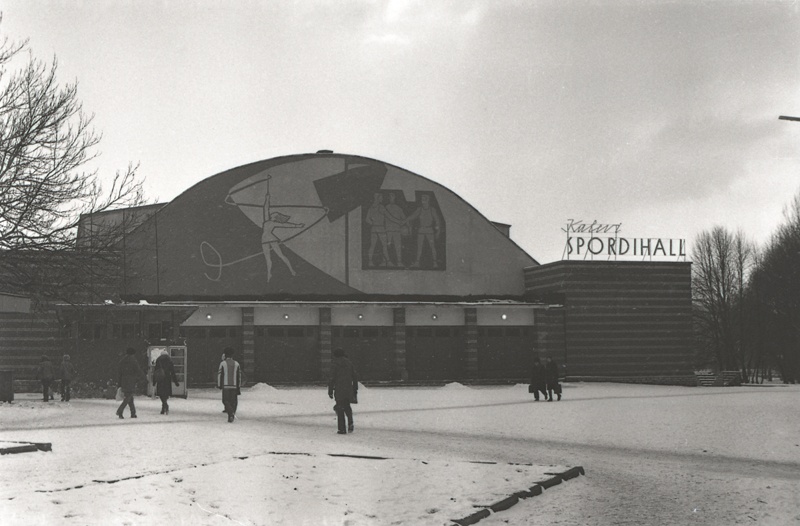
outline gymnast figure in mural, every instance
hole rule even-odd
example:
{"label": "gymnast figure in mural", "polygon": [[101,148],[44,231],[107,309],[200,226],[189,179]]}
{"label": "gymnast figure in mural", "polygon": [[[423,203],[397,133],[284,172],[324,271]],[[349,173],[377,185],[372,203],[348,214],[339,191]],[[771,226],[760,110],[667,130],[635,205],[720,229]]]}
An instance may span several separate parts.
{"label": "gymnast figure in mural", "polygon": [[438,268],[437,253],[435,245],[435,240],[439,238],[441,227],[441,223],[438,212],[430,206],[430,195],[424,194],[420,196],[421,204],[405,221],[405,223],[418,222],[417,231],[417,250],[415,262],[410,266],[413,268],[419,268],[424,244],[428,245],[431,251],[432,263],[432,268]]}
{"label": "gymnast figure in mural", "polygon": [[386,233],[389,244],[393,247],[396,259],[396,264],[399,268],[403,266],[402,257],[402,235],[403,231],[409,228],[403,224],[406,218],[405,214],[401,207],[396,204],[396,195],[394,191],[388,194],[389,202],[385,208],[387,213],[386,218]]}
{"label": "gymnast figure in mural", "polygon": [[368,251],[368,260],[370,266],[375,266],[373,260],[374,253],[377,243],[380,242],[383,253],[383,261],[380,266],[392,265],[389,259],[388,249],[387,230],[386,226],[388,213],[386,208],[382,202],[382,194],[376,191],[372,204],[368,210],[366,216],[366,222],[371,226],[370,235],[370,245]]}
{"label": "gymnast figure in mural", "polygon": [[[272,259],[271,255],[273,252],[285,263],[293,277],[296,273],[287,257],[283,253],[281,247],[281,240],[275,235],[274,230],[277,228],[304,228],[304,224],[298,224],[289,222],[290,216],[279,212],[270,210],[270,197],[269,186],[267,186],[267,190],[264,201],[261,244],[267,267],[267,282],[271,281],[272,273]],[[271,178],[268,174],[267,181]]]}
{"label": "gymnast figure in mural", "polygon": [[[209,281],[221,281],[224,269],[255,258],[265,258],[268,270],[267,283],[272,279],[272,253],[276,254],[287,267],[292,275],[297,275],[284,253],[281,245],[305,233],[320,223],[328,214],[328,208],[320,205],[311,198],[306,198],[309,202],[303,202],[304,196],[289,192],[295,202],[275,204],[271,190],[272,176],[265,171],[255,174],[231,187],[223,202],[235,206],[243,213],[245,217],[261,230],[261,248],[245,254],[239,253],[240,257],[227,259],[210,243],[204,240],[200,244],[200,255],[204,264],[211,270],[204,275]],[[285,177],[288,185],[281,194],[290,189],[291,185]],[[249,247],[249,242],[242,246]]]}

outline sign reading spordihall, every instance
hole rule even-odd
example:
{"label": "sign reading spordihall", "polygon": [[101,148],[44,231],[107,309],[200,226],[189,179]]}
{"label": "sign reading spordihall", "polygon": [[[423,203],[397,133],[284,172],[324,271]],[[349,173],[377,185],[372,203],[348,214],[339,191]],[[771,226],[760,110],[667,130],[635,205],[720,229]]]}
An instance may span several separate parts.
{"label": "sign reading spordihall", "polygon": [[589,259],[599,257],[611,259],[626,258],[636,258],[647,259],[660,258],[682,260],[686,260],[686,239],[660,238],[620,237],[622,223],[600,223],[595,220],[589,223],[582,220],[568,219],[566,225],[562,230],[566,233],[567,237],[562,259]]}

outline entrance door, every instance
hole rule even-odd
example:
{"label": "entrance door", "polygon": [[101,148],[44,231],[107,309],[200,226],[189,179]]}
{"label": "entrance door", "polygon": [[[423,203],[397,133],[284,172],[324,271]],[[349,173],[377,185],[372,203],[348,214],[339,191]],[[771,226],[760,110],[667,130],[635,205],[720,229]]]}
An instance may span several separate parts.
{"label": "entrance door", "polygon": [[409,380],[432,381],[457,380],[463,378],[464,368],[464,344],[463,327],[406,327],[406,365],[408,372]]}

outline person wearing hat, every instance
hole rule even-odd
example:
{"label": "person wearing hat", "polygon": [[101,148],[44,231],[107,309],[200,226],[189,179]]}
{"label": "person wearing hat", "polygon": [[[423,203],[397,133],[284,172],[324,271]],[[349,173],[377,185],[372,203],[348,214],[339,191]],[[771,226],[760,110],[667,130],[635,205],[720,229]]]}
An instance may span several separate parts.
{"label": "person wearing hat", "polygon": [[43,396],[43,401],[47,402],[51,399],[50,392],[51,383],[54,378],[54,369],[49,357],[46,355],[42,355],[37,372],[37,378],[41,381]]}
{"label": "person wearing hat", "polygon": [[61,401],[69,402],[70,400],[71,391],[70,384],[76,374],[75,366],[71,363],[69,354],[64,354],[62,360],[60,367],[61,385],[60,391],[61,397]]}
{"label": "person wearing hat", "polygon": [[242,375],[241,368],[238,362],[234,360],[235,351],[231,348],[226,348],[224,352],[225,359],[220,363],[217,376],[217,388],[222,389],[222,400],[225,407],[225,411],[228,415],[228,423],[232,423],[235,419],[236,411],[238,407],[238,395],[241,394],[240,388],[242,383]]}
{"label": "person wearing hat", "polygon": [[119,364],[119,385],[123,393],[124,398],[116,413],[120,419],[124,419],[123,412],[126,406],[130,408],[130,418],[137,418],[134,402],[134,394],[137,383],[145,376],[135,356],[136,351],[132,348],[128,348],[125,355]]}
{"label": "person wearing hat", "polygon": [[[356,402],[357,390],[358,385],[356,372],[352,363],[345,355],[342,348],[333,349],[333,358],[331,366],[331,374],[328,386],[328,394],[331,399],[336,399],[334,409],[337,415],[338,434],[345,434],[354,430],[353,414],[351,404]],[[347,420],[347,428],[345,428],[345,416]]]}
{"label": "person wearing hat", "polygon": [[162,405],[161,414],[168,414],[169,408],[167,401],[172,394],[172,383],[177,387],[180,385],[176,377],[173,363],[167,350],[162,350],[159,357],[155,360],[155,366],[153,374],[153,384],[156,388],[156,395],[161,399]]}

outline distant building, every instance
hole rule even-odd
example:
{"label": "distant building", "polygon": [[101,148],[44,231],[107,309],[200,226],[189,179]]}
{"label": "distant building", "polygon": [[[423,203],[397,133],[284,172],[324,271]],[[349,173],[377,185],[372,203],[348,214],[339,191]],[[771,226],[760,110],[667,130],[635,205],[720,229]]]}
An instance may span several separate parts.
{"label": "distant building", "polygon": [[249,382],[319,382],[326,377],[334,347],[343,347],[354,360],[365,382],[526,381],[534,356],[554,356],[569,378],[692,384],[690,263],[671,263],[567,261],[541,265],[510,239],[510,225],[491,222],[449,188],[396,166],[359,156],[323,152],[270,159],[232,169],[202,180],[168,204],[85,217],[78,244],[92,243],[91,237],[105,226],[131,221],[118,243],[121,265],[115,283],[120,301],[57,306],[57,345],[96,377],[112,377],[118,354],[130,346],[144,349],[147,343],[182,341],[188,346],[188,385],[210,385],[224,347],[236,348]]}

